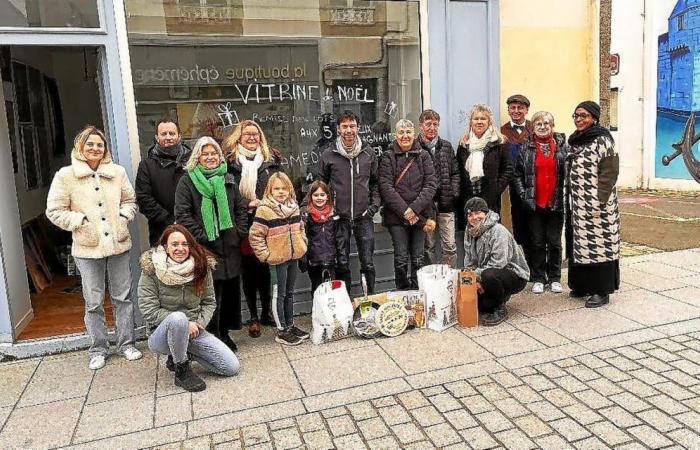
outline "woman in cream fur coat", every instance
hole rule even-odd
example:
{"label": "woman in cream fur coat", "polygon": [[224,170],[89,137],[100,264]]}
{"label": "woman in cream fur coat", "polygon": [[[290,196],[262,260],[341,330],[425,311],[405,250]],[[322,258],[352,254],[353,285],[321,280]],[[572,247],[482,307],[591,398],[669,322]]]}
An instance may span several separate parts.
{"label": "woman in cream fur coat", "polygon": [[72,232],[72,254],[81,273],[83,294],[85,301],[85,324],[91,339],[89,368],[96,371],[104,366],[109,350],[104,310],[105,278],[107,273],[112,303],[114,307],[118,350],[129,360],[139,359],[142,355],[134,346],[134,324],[129,253],[132,244],[127,224],[133,220],[137,211],[134,192],[124,168],[114,163],[103,132],[93,126],[87,126],[76,136],[71,156],[71,165],[61,168],[55,176],[48,193],[46,215],[59,228]]}

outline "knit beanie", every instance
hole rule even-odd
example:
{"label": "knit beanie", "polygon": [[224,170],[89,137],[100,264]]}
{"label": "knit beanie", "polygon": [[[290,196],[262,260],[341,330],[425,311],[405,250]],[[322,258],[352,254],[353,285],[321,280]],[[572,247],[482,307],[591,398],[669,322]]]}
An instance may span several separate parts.
{"label": "knit beanie", "polygon": [[470,212],[481,211],[487,213],[489,212],[489,208],[486,201],[479,197],[473,197],[467,201],[465,205],[465,210],[467,214]]}
{"label": "knit beanie", "polygon": [[576,109],[580,108],[584,109],[590,113],[597,122],[600,117],[600,106],[596,103],[592,101],[584,101],[579,104]]}

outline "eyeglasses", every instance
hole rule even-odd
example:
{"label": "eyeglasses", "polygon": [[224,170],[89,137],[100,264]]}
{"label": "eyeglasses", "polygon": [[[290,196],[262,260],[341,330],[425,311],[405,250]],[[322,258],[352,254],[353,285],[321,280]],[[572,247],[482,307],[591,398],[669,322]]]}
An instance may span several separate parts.
{"label": "eyeglasses", "polygon": [[582,114],[575,113],[571,115],[574,120],[581,119],[585,119],[591,117],[593,117],[589,114],[584,113]]}

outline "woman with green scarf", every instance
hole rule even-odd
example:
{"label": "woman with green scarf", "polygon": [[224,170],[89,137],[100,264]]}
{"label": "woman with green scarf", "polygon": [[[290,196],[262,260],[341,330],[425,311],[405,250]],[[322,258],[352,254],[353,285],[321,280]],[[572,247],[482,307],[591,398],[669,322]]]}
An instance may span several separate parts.
{"label": "woman with green scarf", "polygon": [[241,306],[240,283],[241,260],[240,243],[247,234],[247,201],[240,193],[232,175],[227,172],[227,164],[219,144],[212,137],[202,137],[196,143],[185,167],[188,176],[183,176],[177,185],[175,201],[175,212],[176,222],[186,227],[201,244],[205,246],[217,256],[218,263],[213,273],[215,293],[217,308],[207,330],[217,337],[234,351],[238,349],[227,332],[241,329]]}

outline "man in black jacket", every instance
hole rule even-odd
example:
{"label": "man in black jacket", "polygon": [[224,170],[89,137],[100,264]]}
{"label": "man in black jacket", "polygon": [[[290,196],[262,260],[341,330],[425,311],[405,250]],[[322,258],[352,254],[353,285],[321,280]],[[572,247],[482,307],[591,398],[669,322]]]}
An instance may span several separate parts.
{"label": "man in black jacket", "polygon": [[358,135],[359,119],[352,111],[343,111],[337,119],[338,137],[321,151],[320,168],[320,177],[331,187],[335,201],[335,210],[340,217],[336,225],[336,239],[339,247],[336,265],[336,276],[346,282],[346,288],[350,291],[352,279],[350,265],[350,238],[354,233],[362,274],[366,277],[368,294],[374,293],[375,277],[375,269],[373,261],[374,245],[374,229],[373,216],[377,213],[380,204],[377,173],[378,165],[376,155],[370,146],[362,142]]}
{"label": "man in black jacket", "polygon": [[[450,142],[439,137],[440,116],[435,110],[427,109],[422,112],[419,118],[420,135],[418,139],[423,149],[427,151],[432,157],[434,167],[437,180],[437,190],[434,198],[435,206],[437,211],[436,220],[439,230],[442,249],[442,263],[454,267],[456,262],[457,252],[455,237],[455,216],[456,202],[460,189],[460,179],[459,168],[455,152]],[[437,230],[426,234],[425,247],[425,260],[427,264],[437,263],[435,255],[436,234]]]}
{"label": "man in black jacket", "polygon": [[180,178],[185,172],[183,168],[191,153],[191,149],[182,143],[179,125],[173,118],[161,118],[156,125],[155,143],[148,149],[147,157],[139,163],[135,184],[136,199],[141,213],[147,218],[149,230],[149,241],[152,246],[156,243],[167,226],[174,223],[175,188]]}

